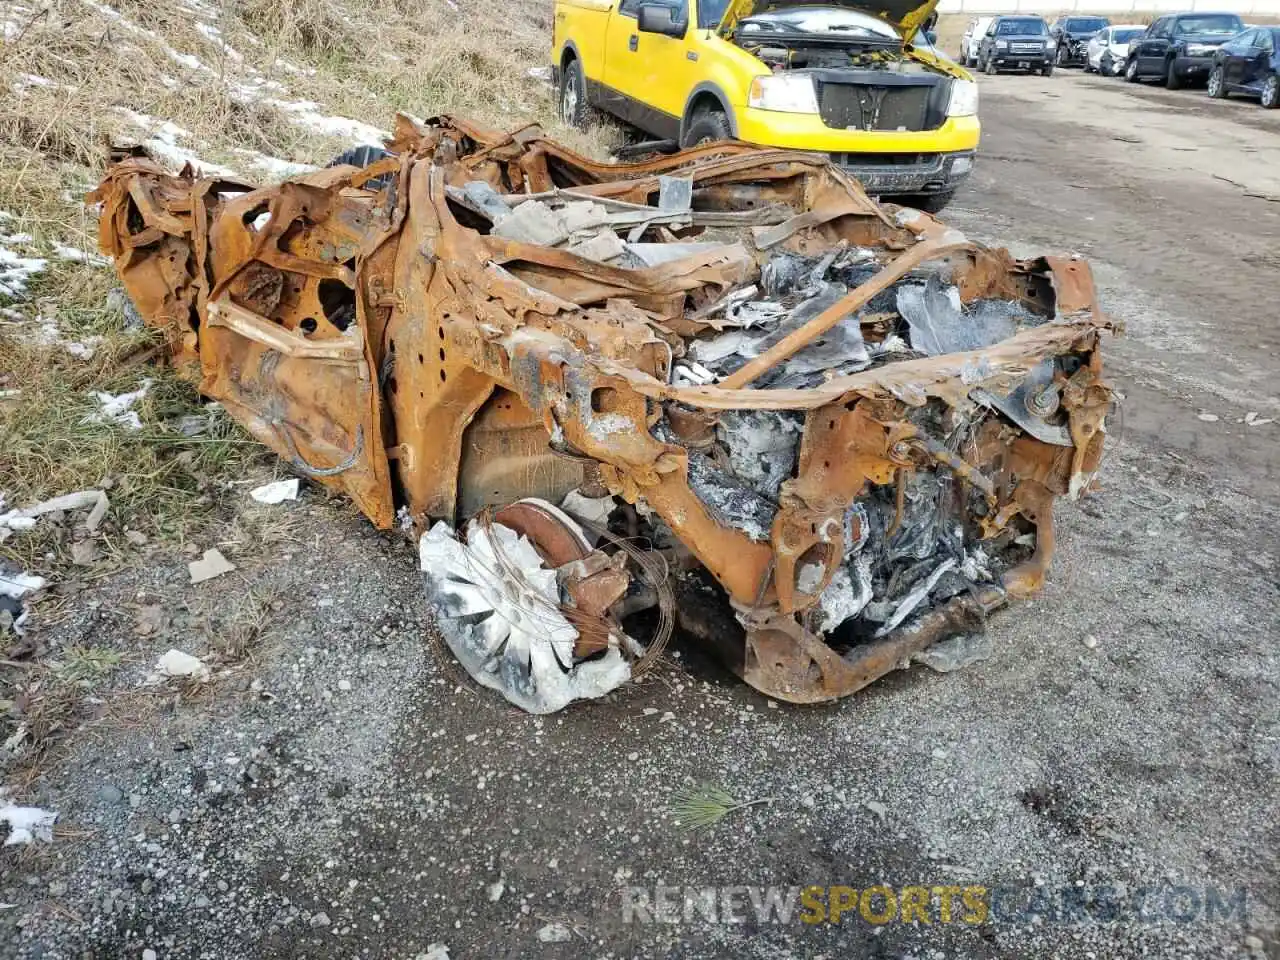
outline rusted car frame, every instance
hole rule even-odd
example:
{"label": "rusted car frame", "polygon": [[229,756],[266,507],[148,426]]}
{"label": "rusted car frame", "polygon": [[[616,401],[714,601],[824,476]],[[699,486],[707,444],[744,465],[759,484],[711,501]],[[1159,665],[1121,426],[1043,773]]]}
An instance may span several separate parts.
{"label": "rusted car frame", "polygon": [[[1100,337],[1107,329],[1086,263],[1054,257],[1022,261],[976,243],[925,214],[878,204],[822,157],[717,143],[642,164],[599,164],[572,153],[530,128],[504,135],[447,117],[424,123],[401,116],[387,157],[363,169],[337,166],[270,187],[168,174],[144,157],[121,158],[94,195],[102,204],[100,242],[147,322],[162,332],[175,365],[301,474],[349,495],[379,528],[406,511],[420,534],[439,520],[452,526],[530,497],[557,505],[571,490],[615,497],[612,528],[660,553],[685,628],[716,649],[752,686],[779,699],[805,703],[848,695],[942,638],[980,630],[989,611],[1040,588],[1052,557],[1054,500],[1086,490],[1100,465],[1111,394],[1102,377]],[[766,271],[816,262],[829,273],[809,275],[813,314],[790,329],[711,382],[684,381],[695,344],[723,334],[716,312],[762,283]],[[735,518],[730,493],[718,495],[726,455],[723,420],[755,416],[795,425],[794,468],[751,509],[768,521],[758,530]],[[937,325],[943,341],[980,305],[1003,304],[1019,318],[1010,335],[961,350],[887,349],[908,321],[884,304],[908,281],[918,307],[912,339]],[[543,243],[497,227],[527,205],[529,213],[592,219],[600,242],[626,237],[628,264],[591,259],[571,242]],[[788,385],[764,382],[834,331],[856,338],[860,328],[873,358],[864,368]],[[621,593],[634,578],[617,559],[596,613],[617,626]],[[829,623],[851,593],[878,607],[843,635]],[[904,561],[895,541],[923,524],[938,532]],[[523,518],[511,522],[559,565],[582,557],[551,550]],[[831,287],[831,263],[847,263],[861,282]],[[575,657],[594,654],[581,627]]]}

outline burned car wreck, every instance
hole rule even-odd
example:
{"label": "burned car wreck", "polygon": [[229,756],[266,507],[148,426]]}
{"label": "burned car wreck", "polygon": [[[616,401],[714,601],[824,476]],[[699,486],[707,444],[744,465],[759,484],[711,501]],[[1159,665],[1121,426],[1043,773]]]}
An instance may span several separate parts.
{"label": "burned car wreck", "polygon": [[94,195],[102,204],[100,242],[146,322],[162,333],[174,365],[301,474],[344,493],[380,528],[412,520],[429,595],[445,641],[474,678],[525,709],[543,713],[608,691],[650,666],[677,623],[766,695],[790,702],[826,701],[855,691],[943,639],[982,631],[987,613],[1042,586],[1054,548],[1054,499],[1086,491],[1100,464],[1111,392],[1103,380],[1099,339],[1107,329],[1086,263],[1053,257],[1017,262],[914,210],[877,204],[825,157],[718,142],[641,164],[595,164],[527,128],[505,136],[449,117],[424,122],[401,116],[385,154],[364,167],[335,166],[270,187],[167,173],[143,156],[120,158]]}

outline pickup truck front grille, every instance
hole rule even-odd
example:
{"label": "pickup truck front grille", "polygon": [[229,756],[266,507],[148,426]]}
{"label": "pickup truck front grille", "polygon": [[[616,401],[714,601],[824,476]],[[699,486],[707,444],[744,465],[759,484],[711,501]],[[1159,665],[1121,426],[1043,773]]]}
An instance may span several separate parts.
{"label": "pickup truck front grille", "polygon": [[918,131],[935,128],[937,124],[929,124],[929,101],[933,87],[925,85],[905,85],[883,86],[824,82],[819,84],[819,109],[823,122],[831,128],[871,131]]}

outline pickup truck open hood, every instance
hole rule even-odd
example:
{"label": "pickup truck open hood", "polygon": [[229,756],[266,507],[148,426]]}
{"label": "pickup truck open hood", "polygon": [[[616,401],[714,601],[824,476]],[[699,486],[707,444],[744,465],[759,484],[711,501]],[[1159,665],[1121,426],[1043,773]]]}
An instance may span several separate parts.
{"label": "pickup truck open hood", "polygon": [[767,11],[807,7],[836,7],[854,10],[876,17],[894,28],[904,40],[913,37],[937,7],[939,0],[852,0],[731,0],[721,25],[722,32],[728,32],[739,21],[747,17]]}

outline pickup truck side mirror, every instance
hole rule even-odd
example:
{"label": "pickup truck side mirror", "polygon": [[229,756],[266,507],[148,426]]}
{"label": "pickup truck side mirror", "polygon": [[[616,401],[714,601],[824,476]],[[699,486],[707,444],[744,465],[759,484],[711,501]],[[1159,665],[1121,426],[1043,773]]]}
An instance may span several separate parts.
{"label": "pickup truck side mirror", "polygon": [[644,3],[639,7],[637,18],[638,32],[658,34],[678,39],[684,37],[688,24],[685,19],[675,20],[677,11],[674,7],[663,4]]}

